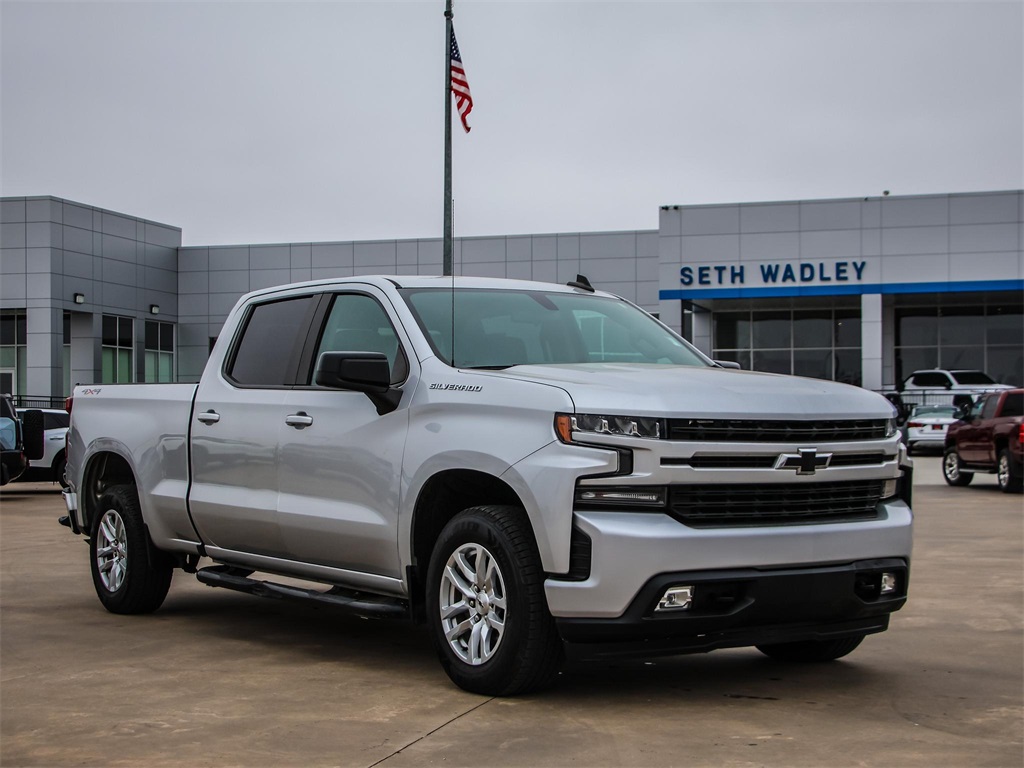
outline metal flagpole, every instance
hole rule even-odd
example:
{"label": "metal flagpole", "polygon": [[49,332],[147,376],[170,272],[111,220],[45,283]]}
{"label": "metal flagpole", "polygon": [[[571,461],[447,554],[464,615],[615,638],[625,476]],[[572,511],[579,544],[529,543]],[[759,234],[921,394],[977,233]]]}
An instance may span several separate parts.
{"label": "metal flagpole", "polygon": [[452,0],[446,0],[445,16],[446,20],[445,51],[445,109],[444,113],[445,127],[444,170],[444,215],[443,242],[443,275],[448,276],[453,275],[453,240],[452,195],[451,146],[451,64],[452,14]]}

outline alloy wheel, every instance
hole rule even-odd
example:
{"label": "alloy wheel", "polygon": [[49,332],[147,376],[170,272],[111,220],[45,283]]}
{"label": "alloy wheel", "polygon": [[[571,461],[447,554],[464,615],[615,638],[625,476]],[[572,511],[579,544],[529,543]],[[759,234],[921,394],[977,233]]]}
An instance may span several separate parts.
{"label": "alloy wheel", "polygon": [[123,519],[117,511],[111,509],[106,511],[97,529],[96,561],[100,579],[108,592],[116,592],[124,581],[127,569],[127,536]]}
{"label": "alloy wheel", "polygon": [[507,617],[507,598],[503,576],[493,555],[481,544],[468,543],[458,547],[447,560],[441,580],[439,608],[443,631],[451,648],[460,659],[470,665],[479,666],[491,659],[502,641]]}

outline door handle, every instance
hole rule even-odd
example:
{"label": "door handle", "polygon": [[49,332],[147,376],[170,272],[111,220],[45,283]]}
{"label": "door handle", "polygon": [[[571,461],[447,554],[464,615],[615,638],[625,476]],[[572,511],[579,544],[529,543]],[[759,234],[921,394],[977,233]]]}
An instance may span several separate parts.
{"label": "door handle", "polygon": [[208,411],[201,413],[196,416],[197,419],[205,424],[212,424],[218,422],[220,419],[220,415],[212,410],[208,410]]}
{"label": "door handle", "polygon": [[311,426],[313,422],[313,418],[308,415],[304,412],[300,411],[299,413],[286,416],[285,423],[290,426],[300,429]]}

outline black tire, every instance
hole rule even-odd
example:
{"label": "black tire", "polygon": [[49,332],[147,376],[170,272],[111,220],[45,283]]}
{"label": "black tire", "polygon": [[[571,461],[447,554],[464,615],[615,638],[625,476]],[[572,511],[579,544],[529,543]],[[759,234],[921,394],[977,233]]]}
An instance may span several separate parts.
{"label": "black tire", "polygon": [[907,446],[907,454],[909,455],[913,455],[914,451],[914,444],[908,442],[906,448]]}
{"label": "black tire", "polygon": [[997,460],[997,482],[1001,491],[1005,493],[1021,493],[1024,488],[1024,477],[1022,477],[1022,468],[1015,463],[1008,450],[1004,448],[999,453]]}
{"label": "black tire", "polygon": [[61,453],[55,460],[52,466],[53,474],[53,480],[58,483],[63,489],[67,489],[69,485],[66,478],[66,471],[67,463],[65,454]]}
{"label": "black tire", "polygon": [[954,446],[945,450],[942,463],[943,477],[948,485],[958,487],[967,486],[973,480],[974,472],[965,472],[960,469],[962,465],[957,451]]}
{"label": "black tire", "polygon": [[[510,506],[482,506],[466,509],[447,523],[435,544],[428,571],[426,590],[427,621],[443,668],[454,683],[465,690],[483,695],[506,696],[537,690],[553,682],[563,659],[563,647],[546,603],[539,553],[524,509]],[[446,623],[453,634],[451,642],[446,635]],[[479,577],[481,568],[486,571],[486,578]]]}
{"label": "black tire", "polygon": [[821,641],[808,641],[763,645],[758,645],[757,649],[766,655],[776,660],[788,662],[815,663],[832,661],[847,655],[857,648],[865,638],[861,635],[852,637]]}
{"label": "black tire", "polygon": [[159,608],[166,596],[170,585],[173,569],[172,560],[153,546],[144,523],[135,489],[130,484],[110,487],[101,498],[94,518],[90,543],[90,561],[93,580],[98,597],[107,610],[116,614],[139,614],[152,612]]}

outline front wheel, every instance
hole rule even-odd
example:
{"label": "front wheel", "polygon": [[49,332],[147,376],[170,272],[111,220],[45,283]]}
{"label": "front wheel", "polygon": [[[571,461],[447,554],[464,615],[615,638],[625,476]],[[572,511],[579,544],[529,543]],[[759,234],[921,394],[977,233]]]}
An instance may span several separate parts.
{"label": "front wheel", "polygon": [[135,489],[129,485],[120,485],[109,488],[100,499],[90,541],[91,570],[95,589],[101,602],[110,612],[118,614],[140,614],[155,611],[163,602],[169,589],[173,568],[170,558],[152,545],[144,523]]}
{"label": "front wheel", "polygon": [[961,463],[956,447],[951,447],[945,451],[942,467],[945,481],[951,486],[967,486],[973,479],[973,473],[961,471]]}
{"label": "front wheel", "polygon": [[865,637],[861,635],[852,637],[821,641],[808,641],[762,645],[756,646],[759,651],[776,660],[790,662],[825,662],[834,660],[847,655],[857,648]]}
{"label": "front wheel", "polygon": [[454,683],[467,691],[488,695],[512,695],[540,689],[554,680],[562,659],[562,645],[546,603],[539,554],[524,510],[508,506],[483,506],[466,509],[446,524],[435,545],[427,573],[427,617],[441,664]]}
{"label": "front wheel", "polygon": [[997,482],[1001,491],[1005,493],[1021,493],[1024,488],[1024,478],[1022,475],[1021,468],[1016,465],[1007,449],[1002,449],[999,454],[997,462]]}

